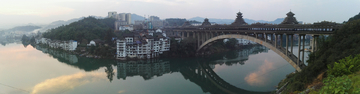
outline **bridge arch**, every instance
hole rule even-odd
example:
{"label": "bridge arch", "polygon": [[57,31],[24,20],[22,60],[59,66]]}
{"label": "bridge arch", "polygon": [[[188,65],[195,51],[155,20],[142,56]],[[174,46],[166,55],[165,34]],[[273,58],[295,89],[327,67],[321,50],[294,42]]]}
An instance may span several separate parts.
{"label": "bridge arch", "polygon": [[[244,39],[252,41],[260,44],[272,50],[283,58],[290,64],[298,71],[299,71],[300,73],[301,69],[296,63],[296,60],[298,59],[291,59],[291,57],[285,54],[287,53],[277,48],[273,45],[272,44],[261,39],[259,39],[255,37],[246,35],[234,34],[227,34],[225,35],[221,35],[214,37],[213,37],[210,39],[209,39],[201,44],[197,50],[197,52],[198,52],[204,48],[204,47],[213,42],[217,40],[231,38]],[[294,54],[290,54],[293,55],[294,57]]]}

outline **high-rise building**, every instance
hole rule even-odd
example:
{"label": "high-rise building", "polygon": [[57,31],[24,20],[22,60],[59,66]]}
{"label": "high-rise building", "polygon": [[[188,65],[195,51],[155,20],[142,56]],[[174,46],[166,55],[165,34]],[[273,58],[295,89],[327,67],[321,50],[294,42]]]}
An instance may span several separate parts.
{"label": "high-rise building", "polygon": [[125,16],[125,21],[129,23],[127,24],[131,24],[131,13],[127,13]]}
{"label": "high-rise building", "polygon": [[111,18],[116,18],[117,16],[117,12],[108,12],[108,17]]}
{"label": "high-rise building", "polygon": [[150,21],[159,20],[160,20],[160,18],[156,16],[150,16],[149,19]]}
{"label": "high-rise building", "polygon": [[120,13],[119,16],[119,20],[124,21],[125,21],[129,24],[131,24],[131,13]]}

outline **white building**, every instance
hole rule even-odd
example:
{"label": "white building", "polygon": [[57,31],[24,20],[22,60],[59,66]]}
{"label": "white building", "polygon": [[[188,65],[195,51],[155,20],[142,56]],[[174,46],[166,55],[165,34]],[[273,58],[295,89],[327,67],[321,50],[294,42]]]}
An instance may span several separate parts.
{"label": "white building", "polygon": [[48,46],[52,48],[58,48],[68,51],[72,51],[76,50],[78,42],[77,44],[77,41],[72,40],[66,41],[53,40],[45,38],[40,38],[42,39],[35,39],[36,44],[43,44]]}
{"label": "white building", "polygon": [[111,18],[116,18],[117,16],[117,12],[108,12],[108,17]]}
{"label": "white building", "polygon": [[132,25],[122,25],[124,26],[119,26],[119,30],[122,31],[126,30],[133,31],[134,29]]}
{"label": "white building", "polygon": [[91,40],[89,43],[89,44],[86,45],[88,46],[96,46],[96,45],[95,41]]}
{"label": "white building", "polygon": [[149,58],[153,58],[157,57],[165,51],[169,51],[170,49],[170,40],[163,36],[162,37],[162,33],[158,33],[154,34],[156,35],[155,37],[152,35],[146,35],[140,36],[140,34],[132,33],[133,34],[123,35],[123,38],[117,40],[117,59],[121,59],[123,60],[127,58],[125,57],[142,59]]}

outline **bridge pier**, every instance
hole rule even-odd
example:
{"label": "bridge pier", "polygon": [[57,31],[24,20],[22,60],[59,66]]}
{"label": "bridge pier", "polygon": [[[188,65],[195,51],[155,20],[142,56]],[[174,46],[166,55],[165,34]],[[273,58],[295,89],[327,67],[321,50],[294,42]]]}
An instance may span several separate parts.
{"label": "bridge pier", "polygon": [[283,34],[280,34],[280,47],[282,47],[282,44]]}
{"label": "bridge pier", "polygon": [[201,44],[200,43],[200,32],[197,32],[197,41],[198,45],[197,48],[199,48]]}
{"label": "bridge pier", "polygon": [[191,37],[190,36],[189,32],[185,32],[187,33],[187,38]]}
{"label": "bridge pier", "polygon": [[289,35],[291,36],[291,52],[293,55],[293,39],[294,35],[293,34]]}
{"label": "bridge pier", "polygon": [[264,35],[265,33],[265,42],[267,42],[268,36],[265,32]]}
{"label": "bridge pier", "polygon": [[300,51],[301,47],[301,35],[299,33],[298,42],[298,58],[297,62],[298,60],[297,64],[299,67],[300,63],[300,55],[301,49]]}
{"label": "bridge pier", "polygon": [[302,44],[303,48],[302,57],[303,65],[305,62],[304,58],[305,48],[305,35],[303,35],[303,46]]}
{"label": "bridge pier", "polygon": [[278,34],[275,34],[275,47],[277,50],[277,44]]}
{"label": "bridge pier", "polygon": [[184,32],[181,32],[181,38],[183,41],[184,37]]}
{"label": "bridge pier", "polygon": [[286,34],[286,56],[288,56],[288,42],[289,38],[288,40],[288,34]]}

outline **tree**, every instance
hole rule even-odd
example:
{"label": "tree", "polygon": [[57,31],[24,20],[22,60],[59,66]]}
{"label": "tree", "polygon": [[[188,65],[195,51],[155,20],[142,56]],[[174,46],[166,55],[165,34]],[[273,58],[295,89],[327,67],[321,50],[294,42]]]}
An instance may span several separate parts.
{"label": "tree", "polygon": [[112,39],[112,38],[114,35],[114,33],[113,33],[111,28],[109,28],[106,32],[106,34],[104,38],[105,42],[106,43],[110,45],[112,45],[113,44]]}
{"label": "tree", "polygon": [[235,49],[237,47],[238,41],[238,40],[234,38],[230,38],[229,40],[228,38],[228,42],[227,40],[225,44],[227,48],[231,49]]}

